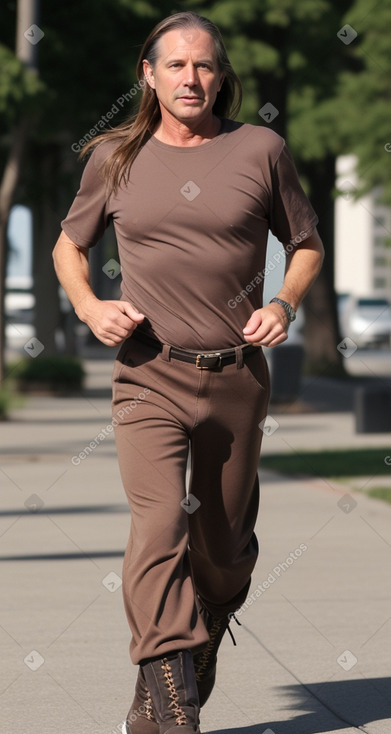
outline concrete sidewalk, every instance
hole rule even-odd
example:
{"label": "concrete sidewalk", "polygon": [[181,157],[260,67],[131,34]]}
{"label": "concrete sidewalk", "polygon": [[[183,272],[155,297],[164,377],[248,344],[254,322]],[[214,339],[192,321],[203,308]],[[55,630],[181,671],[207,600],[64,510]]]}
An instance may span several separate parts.
{"label": "concrete sidewalk", "polygon": [[[39,734],[118,734],[132,697],[136,673],[128,657],[129,630],[124,616],[120,584],[122,558],[128,535],[130,517],[121,484],[111,432],[83,459],[83,450],[110,424],[109,361],[89,363],[88,390],[82,398],[32,398],[13,413],[11,422],[0,424],[2,507],[0,519],[0,552],[3,578],[0,637],[3,663],[0,675],[1,731]],[[256,528],[262,551],[253,576],[251,595],[237,615],[242,627],[232,624],[237,648],[226,634],[221,647],[217,686],[201,715],[202,732],[242,734],[351,734],[360,730],[372,734],[388,734],[391,730],[391,678],[389,656],[391,637],[391,506],[358,493],[350,493],[345,485],[319,479],[295,481],[260,469],[263,498]],[[385,456],[391,454],[390,434],[355,435],[352,414],[332,412],[297,415],[275,414],[279,429],[264,439],[264,453],[303,448],[384,446]]]}

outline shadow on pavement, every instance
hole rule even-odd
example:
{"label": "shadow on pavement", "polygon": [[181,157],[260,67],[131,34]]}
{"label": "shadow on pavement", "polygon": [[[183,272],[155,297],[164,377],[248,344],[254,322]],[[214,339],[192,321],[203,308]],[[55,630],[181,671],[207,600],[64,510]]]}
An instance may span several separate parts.
{"label": "shadow on pavement", "polygon": [[18,562],[23,561],[59,561],[63,560],[67,561],[72,560],[91,560],[95,558],[123,558],[125,550],[124,548],[120,550],[92,551],[47,553],[22,555],[4,555],[0,556],[0,561],[4,562],[5,561],[10,562],[14,561]]}
{"label": "shadow on pavement", "polygon": [[44,509],[33,507],[26,506],[26,511],[21,511],[20,509],[12,510],[0,510],[0,517],[25,515],[29,514],[34,515],[51,515],[74,514],[85,514],[118,513],[129,513],[129,505],[124,503],[122,504],[115,504],[89,505],[54,507],[44,506]]}
{"label": "shadow on pavement", "polygon": [[98,387],[84,388],[80,393],[78,397],[83,398],[91,399],[93,398],[106,399],[111,402],[112,396],[111,382],[108,382],[108,387]]}
{"label": "shadow on pavement", "polygon": [[[97,424],[98,420],[103,425],[111,422],[110,418],[108,417],[97,415],[79,416],[64,417],[60,412],[54,417],[43,417],[36,411],[31,416],[27,415],[23,415],[23,417],[14,412],[12,416],[12,424],[19,424],[24,425],[33,424],[35,425],[39,423],[39,426],[50,425],[73,425],[76,423],[80,426],[90,424]],[[66,407],[69,407],[69,398],[62,397],[64,398],[54,398],[57,400],[63,400]],[[20,448],[10,449],[6,453],[16,453],[20,452]]]}
{"label": "shadow on pavement", "polygon": [[[8,510],[0,511],[0,517],[13,516],[19,517],[29,515],[38,516],[72,514],[91,514],[98,513],[103,514],[112,513],[126,513],[130,515],[128,504],[121,504],[83,505],[80,506],[50,507],[43,508],[32,505],[31,508],[27,506],[25,511],[15,510]],[[50,561],[73,560],[91,560],[95,558],[123,558],[125,548],[115,550],[105,550],[70,552],[27,553],[23,555],[0,555],[0,561]]]}
{"label": "shadow on pavement", "polygon": [[[391,718],[391,677],[338,681],[300,685],[280,686],[282,700],[289,702],[293,710],[303,710],[309,712],[294,716],[289,720],[283,721],[276,720],[238,728],[213,730],[207,734],[269,734],[319,734],[333,730],[341,730],[353,727],[362,727],[372,722]],[[320,704],[324,709],[320,710]]]}

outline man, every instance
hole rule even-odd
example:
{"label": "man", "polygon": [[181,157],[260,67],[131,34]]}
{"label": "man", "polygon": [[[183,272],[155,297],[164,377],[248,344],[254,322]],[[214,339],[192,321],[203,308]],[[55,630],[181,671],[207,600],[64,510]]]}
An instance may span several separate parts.
{"label": "man", "polygon": [[[283,343],[295,312],[320,270],[323,248],[316,230],[317,218],[301,188],[290,154],[281,138],[268,129],[232,121],[233,111],[240,106],[240,83],[229,62],[218,28],[207,19],[188,11],[168,17],[152,30],[141,51],[137,71],[144,92],[137,116],[89,144],[93,151],[54,252],[57,274],[78,315],[105,345],[121,345],[113,371],[113,405],[120,470],[131,510],[132,526],[123,566],[124,605],[132,634],[130,657],[139,667],[135,698],[127,717],[126,731],[132,734],[199,733],[199,709],[210,695],[215,679],[217,649],[233,612],[245,601],[258,551],[254,530],[259,498],[257,471],[262,433],[258,426],[267,413],[270,381],[261,347]],[[122,268],[122,300],[98,301],[89,285],[88,249],[98,241],[111,219],[114,223]],[[262,306],[262,290],[267,234],[270,227],[288,251],[285,280],[276,300]],[[191,471],[188,499],[184,480],[190,447]]]}

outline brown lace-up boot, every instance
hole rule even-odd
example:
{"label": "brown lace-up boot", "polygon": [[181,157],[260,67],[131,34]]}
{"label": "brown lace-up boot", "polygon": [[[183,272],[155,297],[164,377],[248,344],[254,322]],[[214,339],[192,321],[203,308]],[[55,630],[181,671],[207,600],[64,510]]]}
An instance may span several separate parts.
{"label": "brown lace-up boot", "polygon": [[160,658],[142,664],[142,671],[148,688],[150,692],[154,711],[159,727],[159,734],[200,734],[199,723],[199,701],[194,670],[193,657],[190,650],[184,650],[177,653],[172,653]]}
{"label": "brown lace-up boot", "polygon": [[128,713],[125,725],[125,730],[126,734],[159,734],[159,726],[155,717],[153,708],[151,695],[144,678],[141,668],[140,667],[136,683],[134,700]]}
{"label": "brown lace-up boot", "polygon": [[202,650],[194,655],[194,664],[197,686],[199,695],[200,707],[204,705],[208,699],[214,687],[216,676],[217,652],[226,630],[228,630],[234,645],[237,645],[229,627],[230,619],[232,616],[239,625],[241,625],[234,615],[226,616],[219,618],[215,617],[200,603],[199,611],[209,634],[209,641]]}

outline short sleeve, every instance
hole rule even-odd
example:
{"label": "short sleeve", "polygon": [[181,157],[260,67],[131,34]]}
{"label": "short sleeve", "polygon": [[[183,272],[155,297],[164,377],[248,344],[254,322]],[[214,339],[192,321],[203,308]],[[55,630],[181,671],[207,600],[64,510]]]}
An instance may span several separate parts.
{"label": "short sleeve", "polygon": [[272,181],[270,215],[269,225],[271,230],[281,243],[299,242],[307,238],[314,230],[318,222],[318,218],[301,186],[292,156],[285,143],[272,170]]}
{"label": "short sleeve", "polygon": [[65,219],[61,222],[61,226],[65,233],[78,245],[85,247],[92,247],[97,243],[110,223],[110,216],[107,211],[107,188],[104,180],[99,172],[102,156],[98,154],[99,147],[94,150],[85,167],[81,178],[80,187]]}

